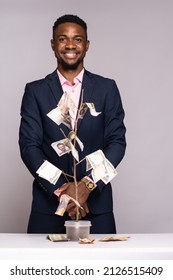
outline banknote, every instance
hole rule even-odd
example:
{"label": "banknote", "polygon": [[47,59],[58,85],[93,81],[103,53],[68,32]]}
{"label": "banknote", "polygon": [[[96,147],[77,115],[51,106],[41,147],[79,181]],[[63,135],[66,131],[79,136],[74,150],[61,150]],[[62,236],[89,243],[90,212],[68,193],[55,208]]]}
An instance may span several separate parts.
{"label": "banknote", "polygon": [[97,166],[93,169],[92,168],[91,174],[94,181],[96,184],[101,178],[102,180],[102,178],[105,174],[105,169],[103,164],[100,164]]}
{"label": "banknote", "polygon": [[68,204],[71,199],[79,208],[84,209],[80,206],[79,202],[70,196],[66,194],[62,194],[60,197],[59,204],[57,209],[55,213],[56,215],[63,216],[66,210]]}
{"label": "banknote", "polygon": [[89,109],[90,110],[90,114],[93,116],[97,116],[102,113],[100,112],[96,112],[96,110],[94,104],[95,103],[85,103]]}
{"label": "banknote", "polygon": [[51,145],[52,147],[56,152],[59,156],[61,156],[65,154],[70,152],[72,150],[71,145],[71,143],[69,139],[68,138],[64,138],[64,139],[54,142]]}
{"label": "banknote", "polygon": [[67,235],[61,234],[48,234],[47,239],[51,240],[49,241],[58,242],[65,241],[69,241],[69,239],[65,236]]}
{"label": "banknote", "polygon": [[102,176],[102,181],[106,184],[107,184],[118,174],[116,170],[112,164],[106,159],[105,164],[105,173],[103,177]]}
{"label": "banknote", "polygon": [[52,147],[56,152],[59,156],[61,156],[70,152],[71,152],[74,158],[78,161],[79,161],[79,155],[77,150],[74,145],[73,145],[71,141],[75,138],[77,143],[78,143],[82,151],[84,147],[84,145],[83,144],[77,136],[75,137],[74,133],[75,132],[71,131],[68,136],[68,138],[65,138],[58,141],[52,143],[51,145]]}
{"label": "banknote", "polygon": [[102,238],[98,241],[106,242],[113,241],[126,241],[131,237],[129,236],[114,236],[116,237],[111,236],[107,236]]}
{"label": "banknote", "polygon": [[62,172],[62,171],[48,161],[46,159],[44,162],[39,168],[36,172],[39,176],[47,180],[51,183],[55,185],[59,178]]}
{"label": "banknote", "polygon": [[86,160],[88,161],[92,168],[94,168],[104,162],[105,158],[104,153],[103,154],[102,150],[98,150],[86,156]]}
{"label": "banknote", "polygon": [[106,184],[110,182],[117,174],[117,172],[116,170],[109,160],[105,157],[104,153],[100,150],[97,150],[97,151],[93,153],[86,156],[86,170],[89,170],[90,167],[92,167],[91,175],[95,183],[101,180]]}
{"label": "banknote", "polygon": [[74,102],[70,96],[67,92],[64,92],[58,104],[58,106],[60,109],[63,115],[67,113],[68,110],[69,112],[69,109],[72,113],[73,114],[75,113],[76,107]]}
{"label": "banknote", "polygon": [[77,142],[81,150],[82,152],[84,148],[84,146],[82,142],[77,136],[78,135],[75,135],[74,131],[71,131],[68,135],[68,139],[72,142],[74,140]]}
{"label": "banknote", "polygon": [[51,119],[58,125],[59,125],[62,123],[71,129],[72,128],[71,124],[71,120],[70,111],[72,115],[75,113],[76,108],[74,102],[69,95],[65,92],[62,96],[56,108],[53,109],[46,115]]}
{"label": "banknote", "polygon": [[63,122],[64,118],[59,107],[57,107],[53,109],[46,115],[51,119],[58,125],[59,125]]}
{"label": "banknote", "polygon": [[82,103],[79,109],[79,117],[81,120],[84,116],[88,108],[88,107],[86,103]]}

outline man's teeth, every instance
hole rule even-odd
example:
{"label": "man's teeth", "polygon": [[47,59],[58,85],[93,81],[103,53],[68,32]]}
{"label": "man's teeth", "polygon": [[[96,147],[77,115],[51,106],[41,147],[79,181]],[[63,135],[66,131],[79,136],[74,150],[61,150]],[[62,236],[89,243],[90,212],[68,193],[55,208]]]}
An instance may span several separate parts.
{"label": "man's teeth", "polygon": [[76,53],[65,53],[65,57],[66,56],[71,58],[76,57]]}

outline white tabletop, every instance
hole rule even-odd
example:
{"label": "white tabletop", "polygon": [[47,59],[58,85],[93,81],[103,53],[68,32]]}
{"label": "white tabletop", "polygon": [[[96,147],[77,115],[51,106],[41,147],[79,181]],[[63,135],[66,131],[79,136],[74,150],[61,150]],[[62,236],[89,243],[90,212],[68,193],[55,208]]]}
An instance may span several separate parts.
{"label": "white tabletop", "polygon": [[[151,259],[160,260],[173,260],[173,234],[134,234],[102,235],[90,235],[96,241],[92,244],[80,244],[76,241],[56,242],[49,241],[46,234],[4,234],[0,234],[0,260],[17,259],[21,260],[34,259],[57,259],[61,258],[61,260],[70,259],[93,260],[91,259],[103,260],[107,259],[114,260],[122,260],[124,259],[129,260],[140,259],[147,260]],[[112,236],[116,237],[121,236],[129,236],[130,238],[126,241],[121,241],[101,242],[99,239],[106,236]]]}

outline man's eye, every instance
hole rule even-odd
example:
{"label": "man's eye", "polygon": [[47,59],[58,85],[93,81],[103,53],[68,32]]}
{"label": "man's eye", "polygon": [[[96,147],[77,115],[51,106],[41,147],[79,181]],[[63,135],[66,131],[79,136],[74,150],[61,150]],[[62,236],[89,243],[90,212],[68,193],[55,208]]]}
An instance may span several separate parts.
{"label": "man's eye", "polygon": [[78,43],[82,42],[82,39],[80,38],[76,38],[76,40]]}
{"label": "man's eye", "polygon": [[64,42],[65,40],[65,38],[61,37],[59,38],[59,42]]}

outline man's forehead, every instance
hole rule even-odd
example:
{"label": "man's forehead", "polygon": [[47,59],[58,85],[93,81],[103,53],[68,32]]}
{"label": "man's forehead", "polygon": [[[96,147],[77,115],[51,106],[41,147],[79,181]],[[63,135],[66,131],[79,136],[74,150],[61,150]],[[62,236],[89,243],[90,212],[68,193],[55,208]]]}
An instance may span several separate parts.
{"label": "man's forehead", "polygon": [[77,33],[82,34],[84,33],[85,35],[85,31],[83,27],[78,24],[70,22],[66,22],[68,23],[62,23],[59,25],[57,27],[55,31],[56,33],[60,33],[77,32],[75,33],[79,34]]}

